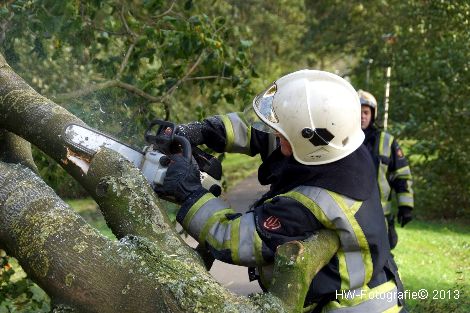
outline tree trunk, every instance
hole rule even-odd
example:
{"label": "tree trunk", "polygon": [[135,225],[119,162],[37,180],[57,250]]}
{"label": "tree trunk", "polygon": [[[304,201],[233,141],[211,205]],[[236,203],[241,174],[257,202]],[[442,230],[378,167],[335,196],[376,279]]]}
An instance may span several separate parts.
{"label": "tree trunk", "polygon": [[[199,257],[177,234],[171,226],[159,200],[146,180],[134,166],[114,151],[102,149],[90,160],[85,160],[68,149],[61,133],[69,123],[84,125],[82,121],[64,109],[38,94],[14,72],[0,54],[0,128],[5,129],[0,137],[0,156],[2,161],[23,164],[35,170],[27,140],[53,158],[84,187],[100,206],[109,226],[119,241],[112,241],[102,236],[64,203],[37,175],[23,166],[0,162],[0,244],[11,255],[16,257],[30,277],[48,293],[57,307],[69,307],[81,312],[301,312],[304,298],[312,277],[327,263],[337,249],[338,242],[335,234],[327,233],[321,235],[323,245],[317,240],[294,244],[298,249],[284,248],[275,266],[274,278],[270,293],[250,298],[236,296],[218,284],[205,269]],[[79,164],[84,161],[89,162],[89,167],[86,171]],[[304,262],[315,256],[315,262]]]}

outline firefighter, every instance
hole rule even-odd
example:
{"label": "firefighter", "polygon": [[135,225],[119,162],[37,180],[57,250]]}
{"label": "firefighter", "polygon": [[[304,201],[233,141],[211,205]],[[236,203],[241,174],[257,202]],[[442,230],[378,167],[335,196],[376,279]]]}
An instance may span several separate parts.
{"label": "firefighter", "polygon": [[[313,279],[305,304],[315,306],[312,312],[372,312],[404,312],[402,299],[395,296],[391,302],[390,297],[402,289],[396,266],[391,256],[371,156],[362,144],[364,136],[360,126],[360,103],[356,91],[349,83],[337,75],[317,70],[302,70],[281,77],[253,100],[251,111],[259,121],[250,121],[249,114],[232,113],[181,126],[178,130],[179,135],[185,135],[194,144],[205,144],[214,150],[261,155],[263,162],[259,169],[258,176],[261,183],[270,185],[270,190],[264,195],[244,214],[236,213],[224,200],[215,197],[201,186],[196,163],[179,155],[173,155],[163,186],[155,188],[158,194],[175,197],[181,204],[176,220],[216,258],[224,262],[251,267],[257,267],[260,283],[265,289],[269,284],[269,271],[277,247],[289,241],[309,238],[318,230],[325,228],[334,230],[340,238],[340,248],[333,258]],[[341,297],[348,292],[355,298]]]}
{"label": "firefighter", "polygon": [[373,159],[377,174],[377,178],[382,207],[385,216],[388,229],[389,242],[392,249],[397,245],[398,237],[395,228],[395,217],[392,211],[392,190],[396,195],[398,207],[397,221],[403,227],[412,220],[412,211],[414,203],[412,184],[412,178],[410,168],[402,150],[392,135],[378,128],[374,123],[377,118],[377,102],[374,96],[370,93],[362,90],[358,90],[358,94],[361,102],[361,127],[365,134],[364,144],[370,152]]}

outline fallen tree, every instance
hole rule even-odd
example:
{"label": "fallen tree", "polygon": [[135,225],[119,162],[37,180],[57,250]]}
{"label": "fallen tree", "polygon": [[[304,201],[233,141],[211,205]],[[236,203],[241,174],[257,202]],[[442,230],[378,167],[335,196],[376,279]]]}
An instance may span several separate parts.
{"label": "fallen tree", "polygon": [[[37,93],[9,67],[4,58],[0,54],[0,130],[0,203],[0,246],[17,259],[29,276],[51,296],[55,312],[301,312],[306,293],[313,277],[332,257],[339,245],[336,235],[328,231],[321,232],[309,241],[288,243],[277,250],[273,282],[268,292],[248,298],[235,295],[224,288],[211,277],[198,254],[184,242],[171,226],[162,204],[138,169],[114,151],[102,149],[91,160],[83,159],[68,148],[61,133],[69,123],[84,125],[82,121],[63,108]],[[101,235],[63,202],[37,175],[30,148],[30,142],[54,159],[87,190],[99,205],[108,225],[119,241],[112,241]],[[90,166],[82,167],[84,161]]]}

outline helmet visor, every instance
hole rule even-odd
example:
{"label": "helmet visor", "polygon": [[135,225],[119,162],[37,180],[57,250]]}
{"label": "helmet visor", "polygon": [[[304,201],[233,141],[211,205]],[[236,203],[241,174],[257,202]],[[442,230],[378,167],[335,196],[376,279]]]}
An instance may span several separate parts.
{"label": "helmet visor", "polygon": [[245,109],[244,114],[247,120],[251,125],[254,128],[261,131],[272,133],[276,131],[270,127],[279,122],[278,118],[274,110],[273,105],[274,96],[277,91],[277,85],[274,83],[264,91],[255,97],[252,104],[251,108]]}
{"label": "helmet visor", "polygon": [[278,123],[279,121],[277,116],[274,110],[273,105],[274,96],[277,91],[277,85],[274,83],[263,92],[256,96],[253,102],[253,107],[256,113],[260,118],[268,123]]}
{"label": "helmet visor", "polygon": [[253,105],[249,105],[244,109],[243,114],[243,116],[247,124],[256,129],[263,132],[268,133],[275,133],[275,130],[268,125],[262,120],[259,118],[253,107]]}

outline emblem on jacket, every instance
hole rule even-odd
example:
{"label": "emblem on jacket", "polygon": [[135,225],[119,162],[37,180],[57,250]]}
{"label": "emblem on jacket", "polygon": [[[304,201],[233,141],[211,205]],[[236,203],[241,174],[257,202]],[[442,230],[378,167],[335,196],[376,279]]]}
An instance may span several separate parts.
{"label": "emblem on jacket", "polygon": [[281,228],[281,224],[279,218],[274,216],[270,216],[264,221],[263,226],[265,228],[269,230],[276,230],[280,228]]}

